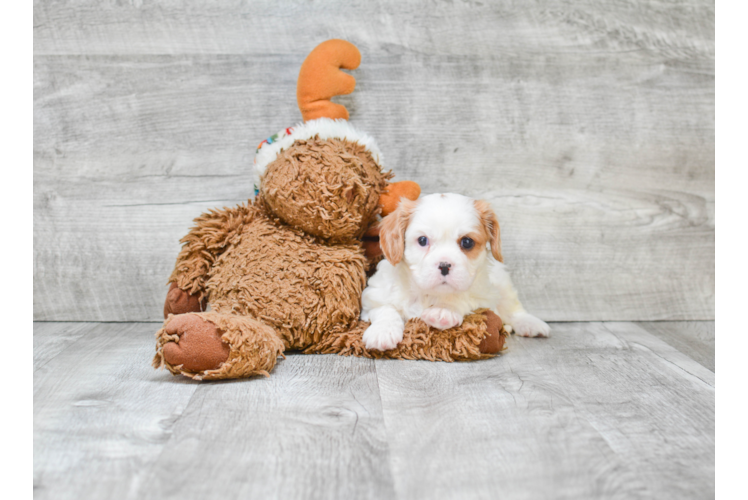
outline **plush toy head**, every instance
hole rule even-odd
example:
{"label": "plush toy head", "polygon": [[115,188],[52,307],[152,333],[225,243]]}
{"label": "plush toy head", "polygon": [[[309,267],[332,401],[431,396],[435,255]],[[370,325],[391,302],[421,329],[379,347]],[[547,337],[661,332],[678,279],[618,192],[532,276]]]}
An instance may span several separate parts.
{"label": "plush toy head", "polygon": [[362,59],[357,48],[348,42],[340,40],[330,40],[321,44],[310,53],[301,68],[297,86],[297,101],[306,123],[285,130],[263,142],[258,149],[256,164],[261,184],[259,193],[270,211],[285,223],[299,228],[312,235],[333,241],[342,241],[361,237],[376,219],[377,214],[385,215],[394,210],[401,197],[416,199],[421,192],[416,182],[389,183],[392,173],[383,171],[381,154],[373,138],[354,129],[347,121],[348,113],[344,106],[330,102],[331,97],[352,92],[355,86],[355,79],[339,69],[355,69]]}
{"label": "plush toy head", "polygon": [[362,236],[376,215],[380,196],[387,186],[387,180],[393,176],[390,172],[384,173],[369,151],[359,143],[335,138],[322,139],[317,135],[309,139],[299,140],[278,155],[277,159],[268,166],[262,179],[261,193],[269,208],[287,224],[298,227],[313,235],[332,240],[343,240]]}

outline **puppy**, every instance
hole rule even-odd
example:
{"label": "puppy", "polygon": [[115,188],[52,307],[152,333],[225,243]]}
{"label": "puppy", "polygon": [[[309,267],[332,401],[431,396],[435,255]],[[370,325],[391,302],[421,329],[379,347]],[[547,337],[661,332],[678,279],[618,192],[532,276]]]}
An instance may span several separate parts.
{"label": "puppy", "polygon": [[388,350],[394,348],[403,338],[404,322],[412,318],[419,318],[432,327],[446,329],[460,325],[465,315],[478,308],[488,308],[497,313],[519,335],[529,337],[549,337],[550,329],[546,323],[525,311],[503,263],[498,220],[487,202],[455,194],[432,194],[415,201],[403,199],[396,210],[382,220],[380,227],[380,244],[386,260],[381,261],[363,293],[361,319],[372,323],[362,336],[367,349]]}

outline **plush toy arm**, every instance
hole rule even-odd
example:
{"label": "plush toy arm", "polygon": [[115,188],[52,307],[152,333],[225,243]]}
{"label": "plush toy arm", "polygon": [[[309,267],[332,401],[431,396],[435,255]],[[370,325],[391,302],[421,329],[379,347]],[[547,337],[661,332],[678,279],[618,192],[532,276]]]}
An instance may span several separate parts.
{"label": "plush toy arm", "polygon": [[243,227],[254,219],[256,208],[251,205],[240,205],[233,208],[224,208],[220,210],[212,210],[203,214],[194,220],[195,225],[190,229],[187,235],[180,240],[183,246],[178,256],[174,269],[169,278],[168,283],[175,283],[178,288],[192,295],[196,295],[202,300],[204,295],[206,278],[215,261],[228,247],[239,239]]}
{"label": "plush toy arm", "polygon": [[361,320],[352,328],[346,331],[332,331],[327,333],[321,341],[307,348],[304,352],[308,353],[348,355],[371,358],[402,359],[421,359],[446,362],[474,360],[487,358],[504,351],[507,334],[500,317],[489,310],[480,309],[464,317],[462,325],[444,330],[440,330],[430,327],[420,319],[411,319],[406,323],[402,341],[393,349],[387,351],[367,350],[362,336],[370,324]]}

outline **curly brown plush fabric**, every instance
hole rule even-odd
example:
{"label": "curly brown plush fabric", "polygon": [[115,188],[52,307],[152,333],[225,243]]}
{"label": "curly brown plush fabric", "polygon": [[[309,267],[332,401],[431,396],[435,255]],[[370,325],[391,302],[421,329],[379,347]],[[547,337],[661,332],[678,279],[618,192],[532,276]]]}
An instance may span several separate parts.
{"label": "curly brown plush fabric", "polygon": [[286,348],[297,349],[319,341],[325,333],[349,328],[356,323],[360,314],[360,297],[365,285],[366,260],[358,244],[326,245],[315,238],[258,216],[252,224],[244,229],[241,241],[222,254],[212,271],[206,288],[212,309],[217,312],[253,317],[274,328],[283,340]]}
{"label": "curly brown plush fabric", "polygon": [[362,339],[363,333],[369,327],[369,322],[361,322],[348,332],[328,335],[320,342],[306,349],[305,353],[348,355],[379,359],[399,359],[439,361],[451,362],[483,359],[493,357],[495,353],[503,350],[507,335],[501,326],[495,336],[495,345],[491,345],[492,353],[481,352],[481,342],[489,336],[489,322],[480,310],[465,317],[461,326],[443,330],[433,329],[419,319],[411,319],[406,324],[402,342],[394,349],[387,351],[367,350]]}
{"label": "curly brown plush fabric", "polygon": [[360,144],[338,139],[321,139],[315,137],[305,141],[298,141],[285,151],[281,152],[262,178],[262,189],[263,197],[274,214],[287,224],[301,229],[310,234],[333,241],[343,241],[362,236],[380,210],[378,206],[380,196],[393,174],[383,173],[368,151]]}
{"label": "curly brown plush fabric", "polygon": [[175,283],[179,288],[203,299],[206,279],[216,260],[229,246],[237,243],[241,237],[241,232],[244,227],[252,222],[258,210],[254,205],[240,205],[232,209],[212,210],[200,216],[194,220],[195,225],[180,241],[183,247],[178,256],[176,264],[168,282]]}

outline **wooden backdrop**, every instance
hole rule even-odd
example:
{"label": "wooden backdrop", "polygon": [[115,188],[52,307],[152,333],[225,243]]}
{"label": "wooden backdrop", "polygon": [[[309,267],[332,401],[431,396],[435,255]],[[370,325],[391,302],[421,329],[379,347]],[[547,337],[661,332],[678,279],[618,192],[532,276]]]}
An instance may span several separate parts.
{"label": "wooden backdrop", "polygon": [[323,1],[309,2],[180,0],[115,2],[65,0],[34,3],[34,319],[39,320],[117,321],[159,320],[166,290],[165,283],[190,222],[205,209],[244,202],[253,192],[252,158],[260,140],[301,119],[295,104],[295,80],[303,58],[316,44],[330,38],[348,38],[363,54],[355,94],[340,99],[350,110],[352,123],[376,137],[398,179],[413,179],[428,192],[456,192],[491,200],[501,220],[505,256],[527,308],[547,320],[714,319],[714,6],[712,1],[570,0],[546,1]]}

